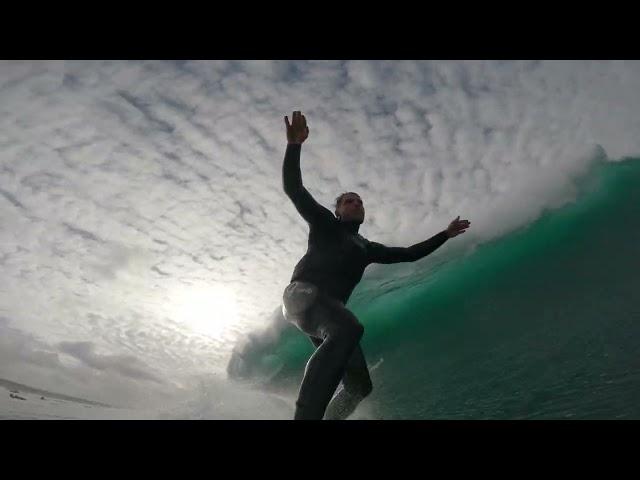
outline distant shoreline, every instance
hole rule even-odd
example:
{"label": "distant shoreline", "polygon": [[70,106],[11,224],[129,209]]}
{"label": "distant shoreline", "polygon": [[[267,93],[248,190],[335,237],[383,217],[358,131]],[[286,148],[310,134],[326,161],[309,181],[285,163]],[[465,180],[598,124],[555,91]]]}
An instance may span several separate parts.
{"label": "distant shoreline", "polygon": [[48,391],[32,387],[5,379],[0,378],[0,386],[4,387],[8,390],[17,390],[21,393],[31,393],[46,397],[76,402],[89,405],[114,408],[112,405],[71,396]]}

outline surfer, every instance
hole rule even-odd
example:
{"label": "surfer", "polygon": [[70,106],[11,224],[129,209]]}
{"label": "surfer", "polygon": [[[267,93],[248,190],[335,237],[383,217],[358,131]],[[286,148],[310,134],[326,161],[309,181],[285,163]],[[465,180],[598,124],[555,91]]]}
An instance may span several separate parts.
{"label": "surfer", "polygon": [[[390,247],[370,241],[359,234],[359,228],[366,216],[362,198],[355,192],[342,193],[336,200],[334,213],[317,203],[302,183],[300,164],[301,147],[309,134],[305,116],[299,111],[294,111],[290,122],[285,115],[287,145],[283,165],[283,190],[309,226],[308,250],[295,267],[289,285],[284,289],[282,310],[285,318],[309,337],[316,349],[307,363],[297,398],[294,419],[346,419],[372,390],[372,384],[364,355],[359,344],[365,330],[357,318],[345,305],[368,265],[374,263],[387,264],[416,261],[432,253],[449,239],[465,232],[470,225],[469,220],[460,220],[459,216],[444,230],[424,241],[408,247]],[[341,380],[343,388],[331,399]]]}

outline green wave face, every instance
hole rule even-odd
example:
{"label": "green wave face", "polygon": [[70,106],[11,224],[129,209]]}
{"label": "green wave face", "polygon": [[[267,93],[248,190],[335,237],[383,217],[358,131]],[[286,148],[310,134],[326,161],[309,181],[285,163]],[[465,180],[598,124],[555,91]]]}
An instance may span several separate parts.
{"label": "green wave face", "polygon": [[[347,305],[366,327],[362,344],[370,366],[383,360],[373,372],[374,391],[366,401],[375,418],[398,419],[640,418],[640,158],[596,164],[580,184],[582,194],[575,202],[553,211],[547,211],[536,221],[519,230],[477,247],[471,254],[441,262],[428,257],[421,261],[418,274],[400,276],[394,266],[385,266],[383,281],[365,276]],[[289,331],[271,361],[284,366],[271,384],[295,388],[302,377],[305,362],[313,351],[310,343],[296,331]]]}

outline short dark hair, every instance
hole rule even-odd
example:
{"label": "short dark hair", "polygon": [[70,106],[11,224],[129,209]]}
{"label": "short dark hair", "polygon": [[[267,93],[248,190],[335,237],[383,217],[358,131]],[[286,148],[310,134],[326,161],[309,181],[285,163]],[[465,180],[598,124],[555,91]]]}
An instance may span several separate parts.
{"label": "short dark hair", "polygon": [[344,197],[349,194],[353,194],[360,196],[358,193],[354,192],[344,192],[337,197],[335,201],[335,209],[337,209],[340,205]]}

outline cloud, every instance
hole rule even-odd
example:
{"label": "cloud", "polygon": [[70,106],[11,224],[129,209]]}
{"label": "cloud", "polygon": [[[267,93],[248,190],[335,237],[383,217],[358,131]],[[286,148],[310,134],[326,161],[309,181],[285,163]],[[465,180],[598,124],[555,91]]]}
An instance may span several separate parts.
{"label": "cloud", "polygon": [[112,370],[122,375],[131,377],[135,379],[146,380],[162,383],[161,379],[150,371],[149,367],[143,362],[131,355],[100,355],[95,352],[95,345],[91,342],[86,341],[80,342],[71,342],[65,341],[58,344],[60,351],[72,356],[92,368],[100,370]]}
{"label": "cloud", "polygon": [[[441,231],[457,214],[472,221],[473,228],[448,250],[487,241],[534,220],[544,208],[558,206],[575,198],[574,180],[595,161],[612,161],[640,153],[640,62],[560,61],[423,62],[394,61],[38,62],[1,62],[0,67],[0,222],[0,263],[5,281],[0,292],[0,309],[20,330],[46,340],[47,348],[32,346],[30,365],[72,356],[89,371],[98,371],[114,382],[171,379],[222,371],[236,338],[264,323],[279,301],[295,264],[307,249],[307,227],[281,190],[281,167],[285,146],[283,115],[302,108],[312,131],[302,153],[302,178],[313,195],[327,207],[341,191],[359,191],[368,212],[362,235],[389,245],[410,245]],[[198,325],[219,320],[218,311],[201,311],[187,306],[176,316],[175,293],[190,288],[229,291],[238,314],[219,335],[211,336]],[[5,341],[4,352],[18,352]]]}
{"label": "cloud", "polygon": [[[32,334],[11,326],[8,317],[0,317],[0,377],[28,384],[33,387],[46,389],[56,393],[68,394],[95,400],[109,402],[117,406],[149,401],[149,397],[166,398],[170,391],[178,392],[180,388],[160,378],[142,361],[132,355],[100,355],[95,353],[95,346],[89,342],[64,342],[60,345],[52,345]],[[69,362],[67,355],[72,357],[79,362]]]}
{"label": "cloud", "polygon": [[0,363],[4,366],[15,364],[30,364],[47,368],[61,368],[62,364],[56,352],[51,350],[50,346],[43,342],[38,340],[35,336],[9,326],[9,319],[5,317],[0,317]]}
{"label": "cloud", "polygon": [[23,205],[10,193],[3,190],[0,190],[0,195],[1,195],[10,203],[14,206],[20,209],[25,209],[24,205]]}

